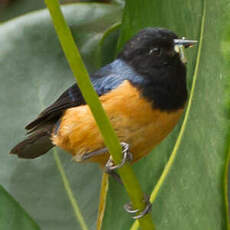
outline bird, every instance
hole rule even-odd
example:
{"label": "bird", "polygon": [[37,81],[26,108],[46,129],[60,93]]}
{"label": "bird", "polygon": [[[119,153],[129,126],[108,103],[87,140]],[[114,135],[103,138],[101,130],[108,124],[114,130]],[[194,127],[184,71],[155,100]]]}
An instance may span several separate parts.
{"label": "bird", "polygon": [[[91,82],[110,121],[114,130],[120,141],[129,144],[129,150],[132,154],[132,164],[150,153],[153,148],[166,138],[176,125],[182,115],[185,108],[188,95],[186,84],[186,66],[183,48],[192,47],[197,41],[193,40],[179,39],[175,33],[164,28],[149,27],[141,30],[128,41],[121,50],[116,59],[90,75]],[[20,158],[32,159],[41,156],[56,146],[72,154],[74,160],[78,162],[95,162],[104,167],[109,158],[109,154],[104,143],[103,138],[97,126],[89,107],[86,103],[76,82],[69,88],[52,104],[41,112],[36,118],[25,127],[27,131],[27,138],[13,147],[10,153],[15,154]]]}

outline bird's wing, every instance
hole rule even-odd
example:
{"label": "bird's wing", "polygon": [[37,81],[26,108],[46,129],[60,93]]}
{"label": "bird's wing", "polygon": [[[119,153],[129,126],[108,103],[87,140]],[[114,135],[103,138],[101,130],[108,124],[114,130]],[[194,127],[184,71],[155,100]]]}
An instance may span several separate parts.
{"label": "bird's wing", "polygon": [[80,105],[85,103],[83,98],[77,85],[75,84],[68,89],[52,104],[41,112],[36,119],[31,122],[25,127],[29,132],[29,133],[35,130],[39,126],[49,121],[56,120],[61,116],[63,111],[67,108],[68,108]]}
{"label": "bird's wing", "polygon": [[[60,118],[65,110],[69,108],[78,106],[86,104],[84,99],[77,84],[74,84],[69,88],[52,104],[41,112],[36,119],[31,122],[25,127],[28,131],[30,133],[36,130],[48,122],[54,121],[55,122]],[[104,67],[91,76],[91,80],[95,90],[99,96],[103,95],[111,90],[115,88],[119,85],[125,80],[124,75],[118,74],[116,72],[116,68],[111,64]]]}

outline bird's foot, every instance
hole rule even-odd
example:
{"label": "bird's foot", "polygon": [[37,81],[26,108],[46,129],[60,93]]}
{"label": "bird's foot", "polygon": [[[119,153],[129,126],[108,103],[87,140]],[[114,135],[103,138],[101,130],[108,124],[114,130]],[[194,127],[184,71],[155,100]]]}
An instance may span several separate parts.
{"label": "bird's foot", "polygon": [[131,161],[133,158],[132,154],[129,151],[129,144],[128,144],[124,142],[119,143],[121,144],[122,148],[123,158],[120,164],[115,165],[111,156],[110,157],[105,166],[105,172],[112,176],[112,177],[122,185],[124,185],[123,184],[119,175],[119,174],[116,173],[115,170],[122,167],[127,161]]}
{"label": "bird's foot", "polygon": [[146,205],[144,209],[145,210],[140,211],[139,209],[134,209],[131,204],[132,203],[125,204],[124,207],[125,211],[126,211],[131,214],[138,214],[136,215],[131,217],[136,220],[136,219],[140,219],[141,218],[147,214],[151,211],[152,205],[150,201],[149,202],[149,197],[147,196],[145,196],[144,201]]}
{"label": "bird's foot", "polygon": [[113,160],[111,155],[105,166],[105,172],[110,174],[113,171],[120,168],[128,161],[132,161],[133,157],[131,153],[129,151],[129,144],[125,143],[126,142],[121,142],[123,157],[122,161],[120,161],[122,162],[116,165]]}
{"label": "bird's foot", "polygon": [[108,149],[105,147],[100,149],[99,149],[95,151],[85,153],[85,154],[81,156],[81,161],[84,161],[96,156],[102,155],[108,153]]}
{"label": "bird's foot", "polygon": [[[129,151],[129,144],[125,143],[126,142],[121,142],[123,157],[123,158],[120,164],[116,165],[114,163],[111,156],[110,157],[105,166],[105,172],[112,176],[113,178],[121,184],[123,184],[121,180],[119,175],[115,172],[115,170],[123,166],[127,161],[131,161],[133,159],[132,155]],[[102,148],[92,152],[88,152],[81,156],[80,160],[78,161],[84,161],[96,156],[102,155],[108,153],[108,148],[104,147],[105,148]]]}

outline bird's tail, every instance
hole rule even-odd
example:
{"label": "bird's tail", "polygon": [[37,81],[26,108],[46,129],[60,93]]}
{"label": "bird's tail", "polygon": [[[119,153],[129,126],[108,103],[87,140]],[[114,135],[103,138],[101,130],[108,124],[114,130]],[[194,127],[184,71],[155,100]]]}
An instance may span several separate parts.
{"label": "bird's tail", "polygon": [[54,146],[50,138],[53,127],[53,124],[47,124],[47,125],[40,127],[42,128],[37,129],[24,140],[15,146],[10,152],[12,154],[16,154],[20,158],[26,158],[30,159],[38,157],[46,153],[47,152]]}

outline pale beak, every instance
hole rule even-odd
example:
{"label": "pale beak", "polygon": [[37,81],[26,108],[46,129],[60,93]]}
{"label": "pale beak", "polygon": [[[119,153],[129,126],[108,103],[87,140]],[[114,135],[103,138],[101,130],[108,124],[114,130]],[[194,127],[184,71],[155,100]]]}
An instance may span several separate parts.
{"label": "pale beak", "polygon": [[184,53],[184,48],[192,47],[193,46],[197,44],[199,42],[195,40],[187,40],[184,38],[181,39],[174,39],[174,50],[178,53],[179,53],[181,61],[185,64],[187,63],[187,60]]}
{"label": "pale beak", "polygon": [[199,42],[196,40],[188,40],[181,38],[183,39],[174,39],[174,44],[177,45],[181,45],[185,47],[186,48],[191,47],[197,44]]}

